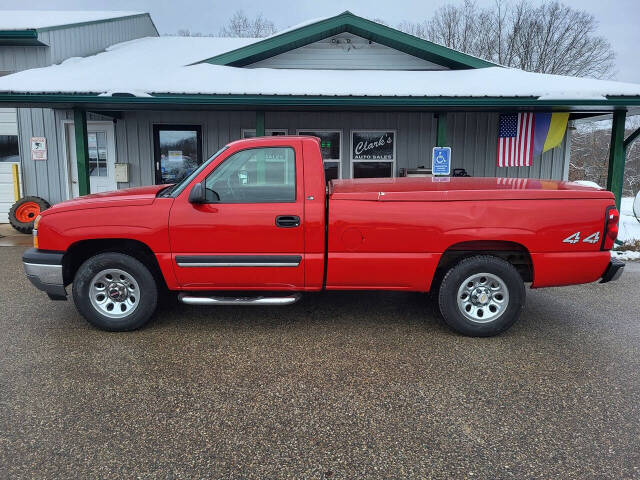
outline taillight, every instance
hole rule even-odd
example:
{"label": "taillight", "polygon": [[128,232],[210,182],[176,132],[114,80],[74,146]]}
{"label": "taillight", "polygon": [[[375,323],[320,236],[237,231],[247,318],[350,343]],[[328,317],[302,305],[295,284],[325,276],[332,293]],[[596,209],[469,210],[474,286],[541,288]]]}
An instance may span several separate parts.
{"label": "taillight", "polygon": [[606,213],[605,225],[604,238],[602,246],[602,250],[610,250],[613,248],[615,240],[617,239],[618,233],[619,211],[614,207],[608,207]]}

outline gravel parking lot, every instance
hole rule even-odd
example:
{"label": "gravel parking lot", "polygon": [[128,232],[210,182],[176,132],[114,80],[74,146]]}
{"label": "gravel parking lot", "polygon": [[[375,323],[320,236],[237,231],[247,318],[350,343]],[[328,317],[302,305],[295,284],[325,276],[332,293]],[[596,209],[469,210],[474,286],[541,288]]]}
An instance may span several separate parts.
{"label": "gravel parking lot", "polygon": [[25,247],[0,247],[0,478],[528,478],[640,478],[640,264],[630,264],[618,283],[529,291],[523,317],[511,330],[496,338],[472,339],[456,335],[443,326],[425,295],[389,293],[311,294],[295,306],[275,308],[174,306],[160,310],[154,323],[140,332],[111,334],[93,329],[79,316],[71,302],[51,302],[26,281],[19,258]]}

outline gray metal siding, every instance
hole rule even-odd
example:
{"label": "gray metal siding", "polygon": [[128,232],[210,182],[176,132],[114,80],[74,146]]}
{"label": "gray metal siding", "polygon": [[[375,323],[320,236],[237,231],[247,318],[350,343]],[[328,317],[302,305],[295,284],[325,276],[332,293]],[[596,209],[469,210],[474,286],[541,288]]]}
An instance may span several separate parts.
{"label": "gray metal siding", "polygon": [[342,33],[252,64],[249,68],[313,69],[370,70],[440,70],[448,68],[399,51],[386,46],[371,42],[361,37],[347,33]]}
{"label": "gray metal siding", "polygon": [[497,167],[497,155],[498,113],[490,113],[463,112],[448,114],[447,139],[452,148],[452,168],[465,168],[470,175],[475,176],[553,179],[562,180],[568,177],[566,157],[569,153],[570,145],[570,130],[565,137],[561,145],[545,153],[540,157],[533,158],[531,167]]}
{"label": "gray metal siding", "polygon": [[14,73],[18,71],[46,66],[51,64],[51,59],[49,47],[39,46],[22,47],[18,46],[0,46],[0,74]]}
{"label": "gray metal siding", "polygon": [[[202,157],[206,158],[231,141],[239,139],[243,128],[255,129],[255,112],[249,111],[184,112],[168,111],[127,111],[115,122],[116,162],[130,163],[130,182],[117,184],[119,188],[154,184],[153,124],[192,124],[202,126]],[[432,149],[436,139],[436,121],[432,112],[284,112],[265,112],[265,128],[286,128],[290,134],[295,134],[297,129],[337,129],[342,131],[342,178],[350,177],[350,131],[359,129],[396,130],[396,169],[430,165]],[[448,118],[448,137],[452,150],[452,164],[454,168],[465,168],[472,176],[498,176],[551,179],[564,179],[567,174],[567,139],[557,148],[533,159],[533,167],[501,168],[496,167],[496,152],[498,115],[493,113],[449,113]],[[62,120],[72,120],[72,111],[43,109],[18,109],[20,136],[25,194],[42,196],[53,204],[67,198],[66,163],[64,157],[65,134]],[[31,136],[46,136],[48,144],[48,161],[31,161],[29,140]],[[94,114],[88,114],[88,121],[107,119]]]}
{"label": "gray metal siding", "polygon": [[77,26],[71,25],[67,27],[51,30],[38,31],[38,39],[48,46],[34,47],[10,47],[0,46],[0,72],[15,72],[27,69],[42,67],[61,62],[67,58],[92,55],[102,51],[110,45],[139,38],[158,35],[149,16],[139,16]]}
{"label": "gray metal siding", "polygon": [[255,128],[255,112],[177,112],[124,112],[124,118],[118,120],[115,127],[116,141],[117,161],[121,163],[129,163],[130,183],[119,183],[119,188],[125,188],[129,186],[149,185],[155,183],[153,140],[153,124],[177,124],[200,125],[202,130],[202,152],[205,159],[229,142],[240,138],[242,128]]}
{"label": "gray metal siding", "polygon": [[[37,195],[52,203],[57,203],[67,198],[65,164],[63,152],[64,133],[62,129],[62,112],[49,109],[33,108],[31,109],[18,109],[18,123],[21,134],[19,140],[19,146],[21,154],[21,163],[23,174],[23,183],[24,195]],[[31,159],[30,150],[30,139],[33,135],[46,137],[48,159],[44,161],[35,161]]]}
{"label": "gray metal siding", "polygon": [[142,37],[157,36],[157,32],[148,16],[139,16],[77,26],[71,25],[67,28],[38,32],[39,39],[50,46],[51,63],[55,64],[71,57],[80,57],[95,54],[104,50],[109,46]]}

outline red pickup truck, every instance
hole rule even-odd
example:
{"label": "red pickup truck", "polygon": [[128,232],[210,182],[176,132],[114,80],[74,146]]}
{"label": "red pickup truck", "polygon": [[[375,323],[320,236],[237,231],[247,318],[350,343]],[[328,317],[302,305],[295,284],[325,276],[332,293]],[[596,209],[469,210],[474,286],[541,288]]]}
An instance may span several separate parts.
{"label": "red pickup truck", "polygon": [[563,182],[490,178],[394,178],[333,181],[326,185],[318,138],[282,136],[242,140],[228,144],[181,182],[95,194],[57,204],[40,215],[34,229],[34,247],[22,256],[26,274],[33,284],[54,299],[67,299],[66,286],[73,283],[72,293],[77,309],[93,325],[111,331],[138,329],[150,320],[162,292],[177,292],[182,303],[201,305],[287,305],[299,299],[301,293],[325,290],[383,290],[435,292],[446,324],[465,335],[492,336],[510,327],[518,317],[525,301],[525,282],[533,288],[615,280],[625,265],[609,256],[617,233],[619,215],[610,192]]}

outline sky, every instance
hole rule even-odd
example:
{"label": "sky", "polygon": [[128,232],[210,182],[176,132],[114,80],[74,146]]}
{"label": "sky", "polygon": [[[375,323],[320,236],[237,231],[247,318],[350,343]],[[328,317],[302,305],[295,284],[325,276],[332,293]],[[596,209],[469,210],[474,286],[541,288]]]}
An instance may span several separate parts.
{"label": "sky", "polygon": [[[54,2],[50,0],[0,0],[0,9],[49,10],[132,10],[149,12],[161,34],[174,34],[181,29],[188,29],[192,32],[217,33],[222,25],[240,8],[251,16],[260,13],[274,22],[279,30],[313,18],[329,16],[348,10],[368,18],[379,18],[392,26],[404,20],[419,21],[430,17],[436,8],[447,3],[459,4],[463,0],[416,0],[412,1],[398,0],[371,0],[361,1],[327,0],[322,1],[300,0],[294,2],[279,0],[271,0],[267,2],[247,0],[222,1],[215,0],[58,0]],[[640,83],[640,64],[637,47],[640,43],[640,0],[563,0],[565,4],[588,11],[599,21],[598,33],[608,39],[617,55],[615,80]],[[495,0],[476,0],[479,5],[487,6],[493,4]],[[537,4],[542,0],[532,0]]]}

